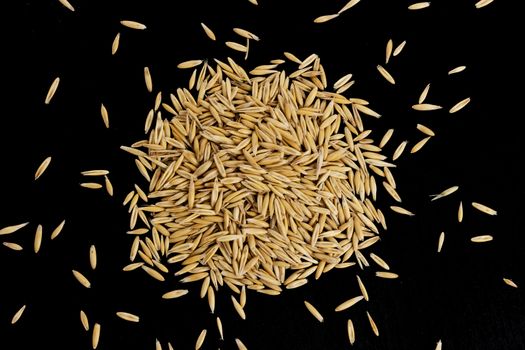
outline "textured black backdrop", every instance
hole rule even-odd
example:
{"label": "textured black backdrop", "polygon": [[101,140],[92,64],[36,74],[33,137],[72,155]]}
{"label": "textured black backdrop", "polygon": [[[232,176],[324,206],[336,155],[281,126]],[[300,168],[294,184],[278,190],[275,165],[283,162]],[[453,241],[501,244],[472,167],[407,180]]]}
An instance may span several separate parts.
{"label": "textured black backdrop", "polygon": [[[243,0],[217,1],[131,1],[71,0],[78,11],[70,13],[56,1],[20,1],[15,9],[3,7],[2,54],[3,63],[0,119],[1,185],[2,209],[0,227],[30,220],[30,226],[1,240],[24,244],[24,252],[14,252],[0,245],[0,349],[52,348],[89,349],[91,341],[80,325],[79,310],[84,309],[91,320],[102,324],[100,349],[154,349],[155,337],[179,349],[192,349],[200,330],[209,329],[205,349],[235,349],[233,338],[239,337],[251,349],[348,349],[346,318],[353,318],[357,334],[355,349],[433,349],[438,339],[443,339],[445,349],[525,349],[525,288],[523,234],[523,138],[520,130],[523,74],[517,55],[521,23],[513,19],[507,1],[497,0],[486,9],[476,10],[473,1],[435,1],[428,10],[409,12],[407,1],[366,0],[334,21],[319,25],[311,23],[315,17],[337,11],[346,1],[261,0],[258,8]],[[334,271],[300,289],[283,293],[280,298],[248,293],[247,320],[242,322],[234,312],[226,289],[219,291],[216,313],[222,317],[226,341],[220,341],[206,302],[198,298],[199,285],[191,286],[192,294],[175,301],[160,300],[162,293],[177,286],[174,277],[161,284],[138,271],[125,274],[119,270],[127,263],[131,238],[125,234],[129,218],[121,203],[134,182],[143,183],[130,156],[118,150],[121,144],[129,144],[143,137],[143,122],[155,96],[146,92],[143,79],[143,66],[151,67],[155,90],[166,94],[187,83],[189,72],[176,69],[176,64],[187,59],[232,57],[249,68],[280,57],[285,50],[304,58],[312,52],[319,54],[331,82],[350,71],[358,81],[348,94],[370,100],[373,107],[384,115],[380,120],[364,119],[377,141],[388,127],[396,130],[385,152],[391,155],[396,145],[406,139],[413,144],[424,136],[414,128],[418,121],[433,128],[437,133],[419,154],[403,156],[394,173],[406,207],[418,213],[413,219],[393,214],[386,208],[393,203],[382,193],[377,206],[386,210],[389,228],[375,249],[401,277],[394,281],[374,278],[372,267],[361,273],[372,299],[338,315],[332,311],[339,302],[358,293],[354,269]],[[428,100],[448,108],[469,95],[473,102],[461,113],[416,113],[410,108],[427,82],[432,83]],[[79,188],[81,169],[110,168],[116,196]],[[242,27],[257,33],[263,40],[252,44],[248,61],[225,47],[223,41],[236,39],[231,27]],[[388,65],[398,81],[395,86],[388,85],[374,68],[384,60],[385,45],[390,36],[396,44],[407,39],[405,50]],[[498,217],[488,217],[465,205],[465,221],[459,225],[455,219],[460,198],[466,204],[477,200],[499,209]],[[430,203],[428,195],[457,184],[461,191],[446,199]],[[38,256],[32,252],[33,233],[38,223],[44,226],[44,243]],[[56,75],[62,78],[58,91],[49,107],[43,103],[48,87]],[[89,290],[80,287],[71,274],[72,267],[85,272],[94,286]],[[39,181],[32,181],[37,166],[48,154],[53,156],[52,164]],[[303,307],[305,297],[325,315],[325,323],[319,324]],[[114,315],[120,309],[141,315],[140,324],[125,323]],[[89,244],[96,244],[99,254],[99,268],[90,272],[88,257]],[[122,28],[120,19],[135,19],[148,25],[144,32]],[[480,246],[469,243],[470,236],[489,233],[496,239]],[[98,111],[103,101],[110,113],[111,129],[105,130]],[[68,219],[61,237],[49,242],[50,231],[64,218]],[[218,36],[217,43],[206,39],[198,23],[206,22]],[[365,310],[373,314],[381,334],[377,339],[368,326]],[[20,322],[11,327],[10,318],[23,303],[29,305]],[[117,31],[122,34],[118,55],[111,57],[111,43]],[[447,233],[442,254],[435,253],[440,231]],[[447,77],[448,69],[467,64],[466,72]],[[522,288],[513,290],[502,282],[503,277],[513,278]]]}

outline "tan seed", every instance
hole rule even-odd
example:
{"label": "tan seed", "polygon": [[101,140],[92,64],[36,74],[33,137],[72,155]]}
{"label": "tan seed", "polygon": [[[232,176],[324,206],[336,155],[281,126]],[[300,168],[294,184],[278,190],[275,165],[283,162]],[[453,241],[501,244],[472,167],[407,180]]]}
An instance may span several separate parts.
{"label": "tan seed", "polygon": [[344,85],[352,78],[352,74],[350,73],[345,75],[335,82],[333,86],[334,89],[338,89]]}
{"label": "tan seed", "polygon": [[379,331],[373,319],[367,310],[367,316],[371,327],[373,331],[376,336],[379,336]]}
{"label": "tan seed", "polygon": [[[190,78],[188,85],[188,86],[191,91],[195,85],[196,80],[197,76],[197,69],[194,69]],[[147,133],[147,130],[146,131]]]}
{"label": "tan seed", "polygon": [[247,51],[247,47],[241,44],[235,42],[227,41],[225,45],[232,49],[241,52],[246,53]]}
{"label": "tan seed", "polygon": [[123,202],[123,204],[124,206],[128,204],[131,201],[135,194],[135,193],[133,190],[129,192],[126,196]]}
{"label": "tan seed", "polygon": [[439,235],[438,246],[437,252],[440,253],[442,249],[444,243],[445,237],[445,232],[441,232],[440,237]]}
{"label": "tan seed", "polygon": [[62,5],[68,9],[73,12],[75,11],[75,9],[68,0],[59,0],[59,1]]}
{"label": "tan seed", "polygon": [[109,118],[107,110],[103,103],[102,105],[101,103],[101,114],[104,124],[106,128],[109,128]]}
{"label": "tan seed", "polygon": [[415,214],[401,207],[397,206],[390,206],[391,210],[397,213],[404,215],[410,216],[414,216]]}
{"label": "tan seed", "polygon": [[119,47],[120,39],[120,33],[117,33],[112,43],[112,47],[111,51],[112,55],[115,55],[117,52]]}
{"label": "tan seed", "polygon": [[353,322],[349,319],[348,318],[347,325],[347,329],[349,341],[352,346],[355,342],[355,328],[354,330]]}
{"label": "tan seed", "polygon": [[382,271],[378,271],[375,273],[377,277],[388,279],[396,279],[399,277],[398,274],[392,272]]}
{"label": "tan seed", "polygon": [[65,224],[66,220],[63,220],[53,231],[50,237],[51,240],[55,239],[61,232]]}
{"label": "tan seed", "polygon": [[394,153],[392,158],[394,161],[398,159],[401,156],[405,149],[407,144],[408,144],[408,141],[404,141],[400,143],[400,144],[396,149]]}
{"label": "tan seed", "polygon": [[351,307],[360,301],[364,299],[364,297],[362,296],[358,296],[347,300],[339,305],[335,308],[335,311],[338,312],[345,310]]}
{"label": "tan seed", "polygon": [[497,211],[487,206],[480,203],[474,202],[472,202],[472,206],[476,209],[486,214],[494,216],[497,215]]}
{"label": "tan seed", "polygon": [[426,86],[423,90],[419,97],[418,102],[420,104],[422,104],[425,100],[428,94],[430,87],[430,83],[426,85]]}
{"label": "tan seed", "polygon": [[337,12],[340,14],[348,10],[354,6],[361,1],[359,0],[349,0],[346,5]]}
{"label": "tan seed", "polygon": [[358,275],[356,275],[357,281],[358,281],[358,285],[363,296],[366,301],[369,301],[369,296],[366,288],[364,284]]}
{"label": "tan seed", "polygon": [[15,251],[19,251],[23,250],[23,247],[20,245],[15,243],[9,242],[2,242],[2,244],[6,247]]}
{"label": "tan seed", "polygon": [[241,319],[245,320],[246,319],[246,315],[244,310],[243,308],[237,300],[232,296],[231,295],[231,299],[235,309],[241,318]]}
{"label": "tan seed", "polygon": [[403,50],[406,44],[406,41],[401,42],[395,49],[394,48],[393,55],[394,57],[399,55]]}
{"label": "tan seed", "polygon": [[289,60],[298,64],[300,64],[303,62],[293,54],[288,52],[284,52],[284,56]]}
{"label": "tan seed", "polygon": [[393,43],[392,39],[389,39],[386,46],[385,53],[385,64],[388,64],[391,56],[392,54],[393,47]]}
{"label": "tan seed", "polygon": [[463,71],[468,67],[464,66],[459,66],[453,69],[448,72],[448,75],[456,74],[461,72]]}
{"label": "tan seed", "polygon": [[413,109],[417,111],[432,111],[442,109],[442,107],[438,105],[430,104],[426,103],[422,103],[420,104],[416,104],[412,106],[412,110]]}
{"label": "tan seed", "polygon": [[35,174],[35,180],[37,180],[46,170],[50,164],[52,159],[52,157],[47,157],[40,165],[37,170]]}
{"label": "tan seed", "polygon": [[217,326],[219,333],[221,341],[222,340],[224,340],[223,327],[222,322],[218,316],[216,319]]}
{"label": "tan seed", "polygon": [[101,327],[99,323],[95,323],[93,328],[92,339],[92,348],[95,349],[97,348],[100,340],[100,337]]}
{"label": "tan seed", "polygon": [[142,30],[146,29],[146,26],[143,24],[135,21],[127,20],[123,20],[119,22],[122,24],[122,25],[131,29]]}
{"label": "tan seed", "polygon": [[113,186],[111,182],[108,177],[109,176],[104,176],[105,183],[105,187],[107,192],[110,196],[113,196],[114,192]]}
{"label": "tan seed", "polygon": [[478,1],[475,5],[476,8],[479,9],[484,7],[492,3],[495,0],[482,0]]}
{"label": "tan seed", "polygon": [[444,190],[440,193],[435,195],[431,195],[432,198],[431,201],[435,201],[436,200],[450,195],[457,191],[459,188],[459,186],[453,186]]}
{"label": "tan seed", "polygon": [[233,28],[233,31],[240,36],[244,38],[253,40],[258,41],[261,39],[256,35],[244,29],[240,28]]}
{"label": "tan seed", "polygon": [[246,304],[246,288],[244,285],[241,290],[241,295],[240,293],[239,301],[240,305],[244,308]]}
{"label": "tan seed", "polygon": [[378,147],[381,148],[385,148],[383,147],[387,144],[394,132],[394,129],[391,129],[387,130],[381,140]]}
{"label": "tan seed", "polygon": [[356,104],[355,106],[357,110],[367,115],[377,118],[381,117],[381,115],[368,107],[364,105]]}
{"label": "tan seed", "polygon": [[86,332],[89,331],[90,326],[89,325],[88,317],[87,316],[83,310],[81,310],[80,313],[80,317],[81,323],[83,327]]}
{"label": "tan seed", "polygon": [[208,37],[209,38],[214,41],[216,40],[216,36],[212,30],[205,24],[201,22],[201,25],[205,33]]}
{"label": "tan seed", "polygon": [[95,270],[97,265],[97,254],[95,245],[91,245],[90,248],[89,253],[89,257],[90,265],[93,270]]}
{"label": "tan seed", "polygon": [[153,90],[153,84],[151,75],[149,67],[144,67],[144,76],[145,82],[147,89],[147,91],[151,93]]}
{"label": "tan seed", "polygon": [[130,313],[124,312],[116,312],[116,315],[120,318],[127,321],[132,322],[138,323],[140,320],[139,316]]}
{"label": "tan seed", "polygon": [[422,10],[420,9],[428,8],[430,6],[430,2],[418,2],[420,3],[416,3],[409,5],[408,9],[411,10]]}
{"label": "tan seed", "polygon": [[174,290],[166,293],[161,297],[164,299],[169,299],[178,298],[187,294],[188,294],[189,291],[185,289],[180,289],[178,290]]}
{"label": "tan seed", "polygon": [[147,266],[142,266],[141,268],[149,275],[155,279],[162,282],[165,281],[165,278],[157,271]]}
{"label": "tan seed", "polygon": [[449,111],[450,114],[455,113],[459,111],[464,108],[467,104],[469,104],[471,100],[470,98],[467,98],[462,100],[453,106]]}
{"label": "tan seed", "polygon": [[493,240],[493,237],[490,235],[479,235],[481,236],[476,236],[471,238],[471,241],[477,243],[481,243],[488,242]]}
{"label": "tan seed", "polygon": [[235,340],[238,350],[248,350],[248,349],[240,339],[236,338]]}
{"label": "tan seed", "polygon": [[201,60],[188,60],[190,61],[185,61],[177,65],[177,68],[182,69],[187,69],[196,67],[202,64],[204,62]]}
{"label": "tan seed", "polygon": [[213,315],[215,308],[215,294],[213,288],[210,286],[209,285],[207,292],[208,302],[210,309],[210,310]]}
{"label": "tan seed", "polygon": [[333,19],[338,17],[340,15],[338,14],[332,14],[330,15],[325,15],[318,17],[314,19],[314,23],[324,23],[329,21]]}
{"label": "tan seed", "polygon": [[132,263],[125,266],[124,267],[122,270],[127,272],[135,270],[139,268],[145,264],[141,262],[136,262],[138,263]]}
{"label": "tan seed", "polygon": [[55,78],[50,87],[48,90],[45,100],[45,104],[49,104],[50,103],[58,88],[58,86],[60,82],[60,78],[58,77],[56,78]]}
{"label": "tan seed", "polygon": [[203,329],[199,335],[196,342],[195,346],[195,350],[200,350],[204,342],[206,337],[207,331],[206,329]]}
{"label": "tan seed", "polygon": [[390,83],[394,85],[395,85],[395,81],[391,74],[383,67],[381,65],[377,65],[377,69],[382,76]]}
{"label": "tan seed", "polygon": [[414,145],[411,150],[410,153],[415,153],[422,149],[425,144],[429,141],[431,137],[426,137]]}
{"label": "tan seed", "polygon": [[25,223],[14,225],[8,226],[1,229],[0,230],[0,235],[5,235],[13,233],[28,225],[29,223],[30,222],[25,222]]}
{"label": "tan seed", "polygon": [[139,235],[145,234],[145,233],[149,232],[149,229],[145,228],[138,228],[133,230],[127,231],[128,234]]}
{"label": "tan seed", "polygon": [[34,244],[34,252],[37,253],[38,253],[41,247],[42,241],[42,232],[43,230],[42,225],[38,225],[35,233]]}
{"label": "tan seed", "polygon": [[322,323],[324,320],[323,316],[320,313],[313,305],[306,301],[304,301],[304,303],[309,312],[320,322]]}
{"label": "tan seed", "polygon": [[102,185],[97,183],[81,183],[80,186],[84,188],[91,189],[98,189],[102,188]]}
{"label": "tan seed", "polygon": [[23,314],[26,308],[26,305],[23,305],[14,315],[12,318],[11,323],[12,324],[13,324],[17,323]]}
{"label": "tan seed", "polygon": [[435,136],[435,135],[434,131],[433,131],[429,128],[424,125],[420,124],[417,124],[417,129],[423,133],[427,135],[432,137]]}
{"label": "tan seed", "polygon": [[98,170],[93,170],[83,171],[80,173],[84,176],[101,176],[108,175],[110,171],[102,169],[96,169]]}
{"label": "tan seed", "polygon": [[89,280],[82,274],[79,272],[75,270],[72,270],[72,272],[74,276],[80,284],[86,288],[91,288],[91,284]]}
{"label": "tan seed", "polygon": [[505,283],[510,286],[514,288],[518,288],[517,284],[513,281],[512,280],[507,278],[503,278],[504,283]]}
{"label": "tan seed", "polygon": [[375,254],[374,253],[370,253],[370,257],[375,263],[381,267],[386,270],[390,270],[390,268],[388,264],[381,258]]}

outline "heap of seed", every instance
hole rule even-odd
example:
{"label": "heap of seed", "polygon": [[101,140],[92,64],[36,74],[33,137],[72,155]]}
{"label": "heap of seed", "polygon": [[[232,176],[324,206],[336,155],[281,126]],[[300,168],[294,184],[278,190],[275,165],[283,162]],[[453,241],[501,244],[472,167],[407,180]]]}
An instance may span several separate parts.
{"label": "heap of seed", "polygon": [[298,64],[297,70],[288,75],[275,64],[260,66],[248,73],[231,59],[226,63],[216,60],[216,68],[203,61],[193,92],[179,87],[168,103],[159,103],[150,111],[146,127],[149,137],[123,149],[135,156],[138,168],[149,183],[147,195],[131,192],[126,199],[131,217],[129,234],[136,235],[131,250],[131,262],[139,255],[145,264],[140,267],[156,280],[164,281],[164,275],[174,269],[183,283],[202,280],[203,285],[213,284],[216,290],[225,283],[236,293],[243,287],[272,295],[280,294],[283,288],[291,289],[307,284],[307,277],[315,273],[317,277],[335,267],[351,266],[348,261],[354,257],[361,268],[369,265],[361,251],[379,240],[379,224],[386,228],[384,216],[373,204],[377,194],[377,182],[393,164],[388,162],[363,125],[361,114],[378,117],[365,100],[348,98],[337,93],[325,91],[328,85],[324,70],[317,55],[313,54]]}

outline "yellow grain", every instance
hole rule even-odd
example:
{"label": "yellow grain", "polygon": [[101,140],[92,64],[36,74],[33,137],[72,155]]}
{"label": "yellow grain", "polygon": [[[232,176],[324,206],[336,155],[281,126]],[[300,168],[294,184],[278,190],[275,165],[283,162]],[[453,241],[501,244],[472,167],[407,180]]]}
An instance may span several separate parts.
{"label": "yellow grain", "polygon": [[205,24],[201,22],[201,25],[205,33],[208,37],[209,38],[214,41],[216,40],[216,36],[214,32]]}
{"label": "yellow grain", "polygon": [[11,320],[11,324],[13,324],[17,323],[23,314],[26,308],[26,305],[23,305],[14,315]]}
{"label": "yellow grain", "polygon": [[147,28],[144,24],[135,21],[127,20],[123,20],[119,22],[124,26],[130,28],[130,29],[143,30]]}
{"label": "yellow grain", "polygon": [[25,222],[25,223],[14,225],[8,226],[1,229],[0,230],[0,235],[5,235],[13,233],[28,225],[29,223],[30,222]]}
{"label": "yellow grain", "polygon": [[333,14],[329,15],[325,15],[318,17],[314,19],[314,23],[318,23],[318,24],[327,22],[333,19],[338,17],[340,15],[338,14]]}
{"label": "yellow grain", "polygon": [[58,88],[58,86],[60,82],[60,78],[58,77],[56,78],[55,78],[50,87],[46,96],[45,100],[45,104],[49,104],[50,103]]}
{"label": "yellow grain", "polygon": [[304,301],[304,303],[309,312],[320,322],[322,323],[324,320],[323,316],[320,313],[313,305],[306,301]]}
{"label": "yellow grain", "polygon": [[120,39],[120,33],[117,33],[112,43],[112,48],[111,52],[113,56],[114,55],[117,53],[119,47]]}
{"label": "yellow grain", "polygon": [[65,224],[66,220],[63,220],[53,231],[50,237],[51,240],[55,239],[61,232]]}

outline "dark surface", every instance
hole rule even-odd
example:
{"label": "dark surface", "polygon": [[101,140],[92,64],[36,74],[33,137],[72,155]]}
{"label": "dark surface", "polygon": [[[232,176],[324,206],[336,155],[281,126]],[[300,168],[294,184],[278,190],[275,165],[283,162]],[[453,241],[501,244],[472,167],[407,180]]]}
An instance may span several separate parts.
{"label": "dark surface", "polygon": [[[261,0],[258,8],[243,0],[219,1],[119,1],[71,0],[77,11],[71,14],[56,1],[24,1],[17,10],[3,12],[16,21],[2,32],[4,65],[0,136],[2,205],[0,227],[31,220],[30,226],[1,240],[21,243],[25,249],[19,253],[0,246],[0,349],[91,349],[91,335],[84,332],[79,322],[79,309],[85,310],[91,322],[102,323],[100,349],[154,349],[156,338],[179,349],[192,349],[202,328],[208,328],[205,349],[233,349],[236,336],[251,349],[349,349],[345,320],[353,319],[357,335],[356,349],[434,349],[436,341],[443,338],[443,349],[525,349],[525,251],[523,244],[523,150],[521,92],[522,71],[517,54],[519,21],[512,20],[506,1],[498,0],[480,11],[474,8],[475,1],[435,1],[429,9],[412,12],[407,10],[408,2],[366,0],[332,22],[318,25],[311,23],[315,17],[337,11],[346,1],[286,1],[286,7],[279,1]],[[118,149],[143,137],[143,123],[156,95],[145,92],[143,66],[151,67],[155,91],[171,92],[188,81],[191,71],[179,71],[175,64],[190,59],[232,57],[248,69],[282,56],[284,50],[303,58],[313,52],[319,54],[331,84],[344,73],[353,72],[357,82],[346,95],[365,98],[384,116],[378,121],[363,117],[377,141],[388,127],[397,129],[385,152],[391,155],[397,145],[406,138],[412,145],[425,136],[415,129],[416,122],[430,126],[437,134],[417,155],[403,154],[394,173],[405,206],[417,212],[413,219],[389,212],[391,202],[383,192],[377,206],[387,213],[388,230],[373,251],[385,258],[400,277],[397,281],[374,278],[374,267],[360,273],[370,293],[371,301],[337,314],[332,309],[342,301],[358,293],[354,269],[333,271],[307,286],[276,297],[248,293],[247,320],[242,322],[233,309],[227,288],[218,292],[216,314],[222,317],[226,341],[219,341],[214,315],[210,315],[206,301],[198,298],[199,285],[190,286],[191,294],[177,300],[160,300],[161,293],[179,286],[172,277],[163,284],[138,271],[127,273],[119,271],[127,263],[131,239],[126,234],[129,216],[120,203],[135,182],[143,183],[131,157]],[[79,188],[81,169],[110,168],[116,196]],[[237,39],[231,27],[248,28],[263,39],[251,45],[249,61],[224,46],[224,41]],[[379,76],[375,65],[384,63],[385,44],[391,36],[396,44],[407,39],[405,50],[388,65],[398,84],[392,87]],[[410,108],[428,81],[432,83],[427,101],[445,106],[446,110],[428,113],[414,112]],[[33,233],[38,223],[44,226],[44,241],[39,255],[32,253]],[[430,203],[428,195],[457,184],[461,190],[450,197]],[[472,209],[470,201],[483,202],[499,210],[498,217],[490,217]],[[49,106],[43,104],[48,87],[56,75],[62,79],[57,93]],[[36,168],[48,154],[54,157],[49,169],[36,183],[33,179]],[[92,289],[81,288],[70,272],[74,268],[84,272],[92,282]],[[303,299],[311,301],[326,317],[321,325],[304,308]],[[116,318],[115,312],[123,310],[141,315],[141,323],[131,324]],[[89,269],[88,254],[90,244],[96,244],[100,265],[95,272]],[[473,102],[462,112],[449,116],[447,109],[469,95]],[[149,27],[144,32],[122,28],[120,19],[138,20]],[[470,242],[470,236],[489,233],[495,237],[494,242],[476,245]],[[51,243],[49,234],[64,217],[68,221],[60,237]],[[111,128],[105,130],[99,112],[101,101],[109,109]],[[373,335],[365,315],[369,310],[382,333],[378,339]],[[217,33],[218,42],[208,40],[198,23],[204,22]],[[11,327],[11,317],[23,303],[28,305],[21,321]],[[465,220],[461,225],[455,221],[459,199],[465,202]],[[111,44],[117,31],[122,34],[119,52],[111,57]],[[435,253],[440,231],[447,233],[442,254]],[[447,77],[448,69],[467,64],[466,72]],[[512,278],[521,288],[513,289],[503,283],[502,277]]]}

